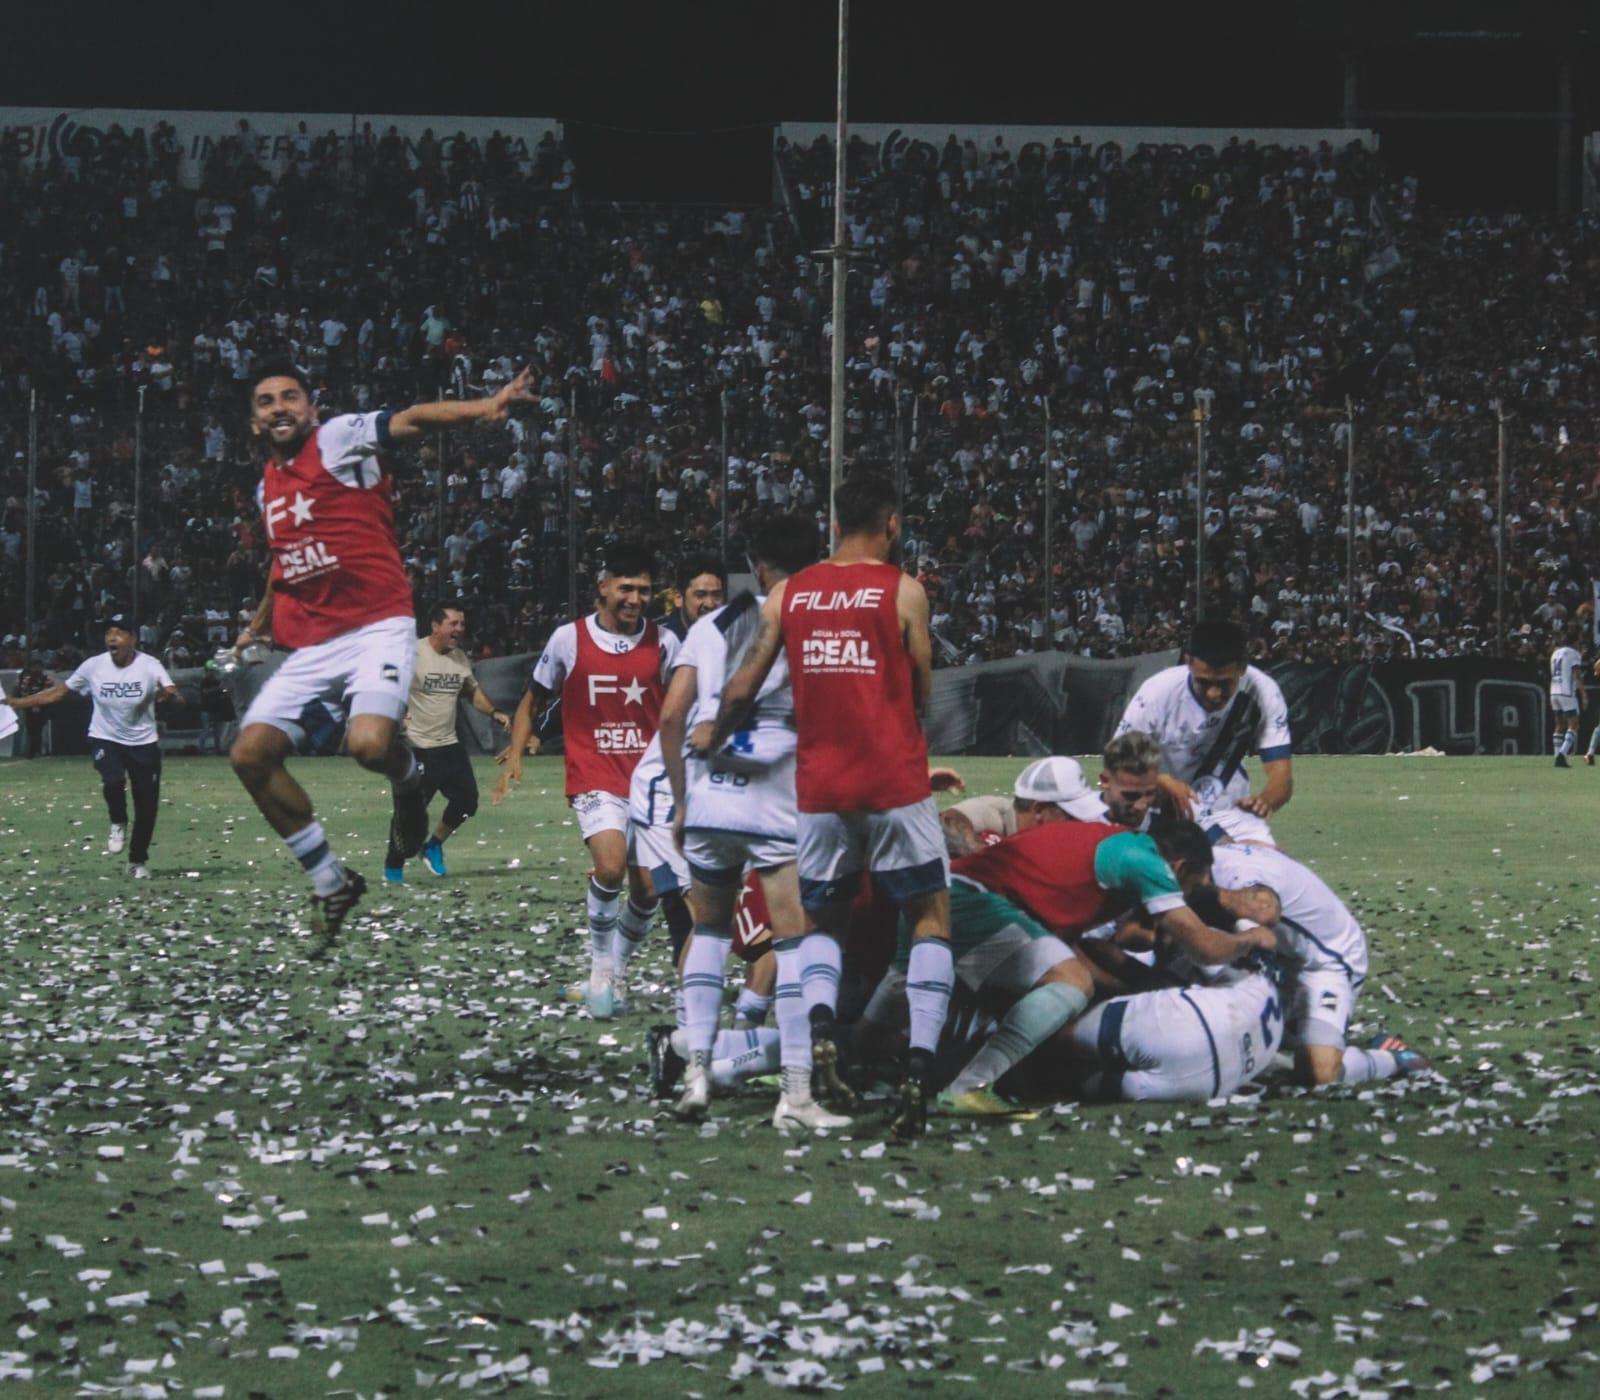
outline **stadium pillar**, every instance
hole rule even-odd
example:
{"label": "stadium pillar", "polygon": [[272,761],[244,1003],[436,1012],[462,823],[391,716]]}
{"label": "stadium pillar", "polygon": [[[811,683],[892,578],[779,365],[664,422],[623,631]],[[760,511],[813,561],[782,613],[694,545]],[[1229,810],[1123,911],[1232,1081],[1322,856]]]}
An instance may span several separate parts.
{"label": "stadium pillar", "polygon": [[25,616],[26,652],[30,654],[39,646],[35,631],[36,619],[36,557],[35,534],[38,451],[37,412],[37,391],[30,390],[28,429],[26,536]]}
{"label": "stadium pillar", "polygon": [[567,514],[568,536],[568,615],[573,618],[579,618],[579,544],[577,532],[578,519],[576,489],[577,455],[578,445],[577,424],[578,387],[575,379],[571,383],[568,419]]}
{"label": "stadium pillar", "polygon": [[1043,397],[1043,469],[1044,473],[1043,548],[1043,590],[1044,628],[1046,649],[1054,649],[1054,635],[1052,623],[1053,603],[1053,473],[1051,457],[1051,422],[1050,401],[1047,392]]}
{"label": "stadium pillar", "polygon": [[727,566],[728,552],[729,480],[728,426],[727,417],[727,390],[724,386],[719,392],[721,464],[720,525],[720,551],[725,569]]}
{"label": "stadium pillar", "polygon": [[845,428],[845,353],[846,287],[847,265],[845,207],[847,176],[846,144],[847,136],[848,15],[849,0],[839,0],[838,11],[836,126],[835,133],[834,225],[832,255],[832,312],[829,511],[830,539],[834,522],[834,497],[842,481]]}
{"label": "stadium pillar", "polygon": [[143,435],[146,385],[138,387],[138,405],[136,413],[134,450],[134,483],[132,521],[133,567],[131,589],[131,608],[135,628],[140,627],[139,610],[141,574],[142,563],[140,549],[142,503]]}
{"label": "stadium pillar", "polygon": [[1506,500],[1507,490],[1505,444],[1505,417],[1502,402],[1497,399],[1494,403],[1497,425],[1497,493],[1496,540],[1497,544],[1495,605],[1496,657],[1503,657],[1505,649],[1505,620],[1504,603],[1506,564]]}
{"label": "stadium pillar", "polygon": [[894,424],[893,461],[896,497],[896,509],[902,520],[902,531],[904,518],[904,451],[902,425],[902,394],[900,382],[896,376],[894,387]]}
{"label": "stadium pillar", "polygon": [[1346,523],[1347,544],[1346,575],[1346,601],[1347,627],[1353,648],[1356,636],[1356,560],[1355,451],[1353,400],[1346,394],[1345,402],[1347,425],[1347,496]]}

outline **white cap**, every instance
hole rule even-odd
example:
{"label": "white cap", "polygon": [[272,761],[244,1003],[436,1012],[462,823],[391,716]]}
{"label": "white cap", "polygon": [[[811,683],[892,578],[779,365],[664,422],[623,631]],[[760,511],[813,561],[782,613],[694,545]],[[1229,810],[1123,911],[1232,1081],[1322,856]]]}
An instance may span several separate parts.
{"label": "white cap", "polygon": [[1074,819],[1089,822],[1102,822],[1107,820],[1106,808],[1099,794],[1089,786],[1078,763],[1069,757],[1052,756],[1033,762],[1019,774],[1014,785],[1014,796],[1025,801],[1052,803]]}

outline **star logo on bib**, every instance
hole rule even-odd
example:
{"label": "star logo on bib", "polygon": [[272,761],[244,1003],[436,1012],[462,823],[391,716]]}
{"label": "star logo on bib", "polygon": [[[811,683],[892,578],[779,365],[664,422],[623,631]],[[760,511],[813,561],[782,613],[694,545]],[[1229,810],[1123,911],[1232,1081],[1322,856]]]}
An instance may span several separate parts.
{"label": "star logo on bib", "polygon": [[293,523],[297,525],[305,523],[312,518],[312,500],[298,490],[290,509]]}
{"label": "star logo on bib", "polygon": [[620,691],[624,698],[624,703],[634,703],[642,705],[645,688],[637,679],[633,679]]}

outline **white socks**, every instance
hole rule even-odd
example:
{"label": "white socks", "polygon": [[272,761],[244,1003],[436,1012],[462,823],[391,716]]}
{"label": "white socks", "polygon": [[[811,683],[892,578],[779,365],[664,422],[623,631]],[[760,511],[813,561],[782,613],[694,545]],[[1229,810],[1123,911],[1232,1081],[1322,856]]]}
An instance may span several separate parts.
{"label": "white socks", "polygon": [[332,852],[319,822],[313,820],[311,824],[283,839],[291,852],[309,875],[315,894],[325,897],[337,891],[345,881],[344,869]]}
{"label": "white socks", "polygon": [[802,938],[788,938],[773,941],[778,970],[774,1008],[782,1052],[782,1063],[786,1070],[802,1071],[808,1097],[812,1058],[810,1028],[807,1007],[801,991]]}
{"label": "white socks", "polygon": [[1356,1047],[1347,1047],[1343,1052],[1343,1071],[1340,1083],[1357,1084],[1391,1078],[1398,1072],[1398,1063],[1394,1052],[1379,1050],[1372,1050]]}
{"label": "white socks", "polygon": [[598,981],[609,982],[613,967],[613,944],[618,922],[618,909],[622,891],[601,886],[591,877],[588,886],[586,902],[588,923],[591,944],[592,978]]}
{"label": "white socks", "polygon": [[[711,1057],[710,1076],[713,1087],[717,1089],[736,1088],[744,1079],[775,1072],[779,1069],[778,1032],[768,1028],[754,1028],[747,1031],[721,1031],[715,1037],[708,1053]],[[674,1050],[688,1060],[691,1055],[682,1032],[675,1032],[672,1038]]]}
{"label": "white socks", "polygon": [[912,943],[907,973],[907,996],[910,1014],[910,1049],[931,1054],[936,1048],[948,1011],[953,982],[953,956],[948,938],[919,938]]}
{"label": "white socks", "polygon": [[648,934],[655,911],[656,905],[640,906],[630,896],[623,905],[612,942],[612,954],[618,974],[626,972],[633,957]]}
{"label": "white socks", "polygon": [[812,932],[804,935],[799,942],[800,986],[806,1017],[817,1007],[823,1007],[831,1018],[837,1006],[838,989],[842,972],[842,955],[840,945],[836,939],[824,933]]}
{"label": "white socks", "polygon": [[725,982],[724,968],[732,943],[730,931],[696,924],[685,955],[680,981],[683,993],[685,1037],[690,1051],[710,1049],[716,1036]]}

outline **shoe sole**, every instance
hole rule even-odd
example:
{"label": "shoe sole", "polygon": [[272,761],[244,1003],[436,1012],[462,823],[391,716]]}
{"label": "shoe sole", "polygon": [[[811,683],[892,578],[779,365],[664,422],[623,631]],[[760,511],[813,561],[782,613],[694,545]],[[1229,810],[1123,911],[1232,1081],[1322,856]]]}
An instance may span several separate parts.
{"label": "shoe sole", "polygon": [[890,1124],[891,1135],[898,1140],[907,1140],[924,1135],[926,1128],[926,1101],[921,1085],[902,1085],[899,1097],[899,1106]]}

